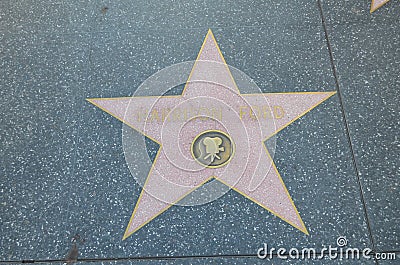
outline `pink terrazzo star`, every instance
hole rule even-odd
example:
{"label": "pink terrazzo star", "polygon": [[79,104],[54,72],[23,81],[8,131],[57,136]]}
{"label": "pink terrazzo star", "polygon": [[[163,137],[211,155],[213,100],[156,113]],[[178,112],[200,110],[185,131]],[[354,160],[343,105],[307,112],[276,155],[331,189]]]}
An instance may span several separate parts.
{"label": "pink terrazzo star", "polygon": [[[263,94],[240,94],[212,33],[209,30],[182,95],[174,96],[111,98],[87,99],[92,103],[158,143],[160,147],[136,205],[128,226],[124,235],[124,239],[139,229],[197,188],[212,178],[218,180],[301,231],[309,234],[278,172],[270,155],[263,142],[330,97],[336,92],[267,93]],[[227,164],[214,168],[202,165],[196,160],[191,151],[192,144],[197,136],[208,131],[217,131],[225,133],[232,139],[234,150]],[[221,159],[218,155],[214,159]]]}

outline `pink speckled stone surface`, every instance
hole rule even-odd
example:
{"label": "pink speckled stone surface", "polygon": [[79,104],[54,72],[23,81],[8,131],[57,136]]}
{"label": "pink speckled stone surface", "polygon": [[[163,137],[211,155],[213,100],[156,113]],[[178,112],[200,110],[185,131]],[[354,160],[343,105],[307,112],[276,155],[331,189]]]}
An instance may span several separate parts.
{"label": "pink speckled stone surface", "polygon": [[[329,92],[253,94],[241,95],[220,52],[217,44],[211,32],[209,31],[182,95],[163,97],[143,97],[100,99],[90,99],[91,102],[160,144],[161,148],[150,172],[127,229],[125,237],[131,234],[208,180],[213,177],[232,188],[303,232],[307,233],[307,230],[263,142],[335,93]],[[206,168],[197,163],[191,155],[190,148],[196,136],[207,130],[220,130],[230,135],[236,148],[231,160],[228,164],[219,168]],[[206,111],[211,109],[218,110],[216,115]]]}

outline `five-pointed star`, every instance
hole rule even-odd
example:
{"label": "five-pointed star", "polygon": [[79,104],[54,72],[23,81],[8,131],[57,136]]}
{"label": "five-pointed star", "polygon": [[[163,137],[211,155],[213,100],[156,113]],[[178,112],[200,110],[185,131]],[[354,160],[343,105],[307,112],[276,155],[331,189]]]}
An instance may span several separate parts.
{"label": "five-pointed star", "polygon": [[[92,103],[148,137],[160,145],[156,158],[148,175],[124,235],[124,239],[142,227],[212,178],[216,179],[303,232],[309,234],[297,210],[265,145],[264,141],[278,132],[336,93],[337,92],[305,92],[250,94],[241,94],[221,53],[211,30],[209,30],[194,64],[182,94],[177,96],[109,98],[87,99]],[[194,160],[190,147],[197,135],[210,130],[218,130],[230,136],[235,146],[235,151],[227,165],[216,168],[204,167]],[[209,117],[201,117],[206,113]],[[213,108],[217,114],[213,115]]]}
{"label": "five-pointed star", "polygon": [[370,13],[372,13],[385,4],[391,0],[372,0],[370,9]]}

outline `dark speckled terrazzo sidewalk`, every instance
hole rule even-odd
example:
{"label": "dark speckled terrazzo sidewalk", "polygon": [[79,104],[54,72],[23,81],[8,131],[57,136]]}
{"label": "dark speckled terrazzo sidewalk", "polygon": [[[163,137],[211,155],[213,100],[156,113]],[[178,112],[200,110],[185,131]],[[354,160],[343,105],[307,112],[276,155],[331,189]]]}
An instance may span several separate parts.
{"label": "dark speckled terrazzo sidewalk", "polygon": [[[360,264],[398,264],[400,259],[400,195],[399,188],[400,166],[400,118],[400,2],[392,0],[370,15],[370,0],[210,1],[100,1],[0,0],[0,264],[36,263],[41,264]],[[274,161],[308,231],[307,235],[233,190],[216,200],[200,206],[173,206],[126,239],[122,239],[141,189],[132,176],[125,160],[121,122],[87,102],[87,98],[129,97],[147,78],[160,70],[177,63],[195,60],[209,28],[213,32],[226,62],[247,74],[266,93],[285,92],[338,92],[327,100],[277,134]],[[332,259],[326,254],[320,259],[281,259],[275,255],[270,259],[257,259],[257,252],[266,242],[270,248],[316,248],[319,255],[323,246],[337,247],[338,237],[345,237],[349,248],[372,249],[373,253],[393,253],[397,260],[367,259]]]}

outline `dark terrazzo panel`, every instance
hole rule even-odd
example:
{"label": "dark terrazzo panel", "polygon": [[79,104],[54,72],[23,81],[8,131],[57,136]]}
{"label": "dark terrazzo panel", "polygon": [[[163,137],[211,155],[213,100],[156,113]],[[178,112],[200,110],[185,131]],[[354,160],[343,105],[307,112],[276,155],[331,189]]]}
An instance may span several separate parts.
{"label": "dark terrazzo panel", "polygon": [[44,35],[34,36],[5,34],[2,42],[4,61],[4,77],[1,92],[1,141],[2,165],[1,198],[2,216],[0,253],[2,260],[17,260],[27,258],[58,258],[62,249],[64,204],[62,198],[67,186],[71,185],[69,178],[73,172],[74,164],[73,157],[76,140],[76,126],[79,119],[76,96],[80,91],[78,87],[84,80],[88,49],[86,36],[68,36]]}
{"label": "dark terrazzo panel", "polygon": [[263,260],[255,257],[249,257],[247,258],[217,258],[195,259],[189,259],[185,260],[181,263],[180,263],[179,259],[177,262],[170,264],[182,264],[188,265],[203,264],[226,264],[249,265],[256,264],[254,265],[269,264],[325,264],[329,265],[334,264],[346,264],[350,265],[355,264],[374,264],[373,260],[345,260],[333,259],[331,260],[327,258],[317,259],[298,259],[300,260],[294,259],[280,259],[276,257],[272,259],[267,259]]}
{"label": "dark terrazzo panel", "polygon": [[249,0],[239,2],[225,1],[193,1],[189,2],[181,1],[157,1],[133,2],[128,0],[112,1],[67,1],[63,0],[55,1],[42,1],[2,0],[1,5],[1,18],[0,29],[6,32],[17,33],[36,33],[51,32],[63,33],[99,31],[124,31],[140,29],[147,30],[155,29],[159,30],[180,29],[189,28],[193,29],[219,27],[254,27],[261,26],[271,28],[276,28],[283,24],[287,27],[296,28],[319,24],[314,18],[318,15],[317,1],[292,1],[288,0],[277,2],[271,0],[260,2]]}
{"label": "dark terrazzo panel", "polygon": [[[313,91],[331,91],[335,90],[333,77],[331,71],[328,52],[321,25],[317,24],[308,28],[290,28],[281,23],[277,28],[272,28],[266,27],[250,29],[246,28],[240,28],[229,30],[218,28],[213,31],[228,64],[242,71],[246,74],[258,85],[263,92],[290,92]],[[316,21],[320,17],[314,17]],[[242,92],[246,92],[244,86]]]}
{"label": "dark terrazzo panel", "polygon": [[[398,133],[400,126],[398,115],[400,111],[399,104],[400,73],[398,65],[400,64],[400,37],[399,18],[400,6],[397,1],[392,1],[371,15],[363,11],[352,24],[341,23],[341,21],[352,17],[350,12],[340,13],[337,9],[353,8],[351,3],[347,2],[338,5],[337,1],[326,1],[324,8],[328,21],[328,29],[332,45],[341,88],[352,141],[363,187],[374,239],[378,250],[399,250],[400,192],[398,178],[400,174],[399,159],[400,146]],[[359,8],[360,3],[354,3],[354,8]]]}
{"label": "dark terrazzo panel", "polygon": [[65,21],[63,1],[59,0],[58,1],[44,0],[40,1],[30,0],[2,0],[0,3],[0,31],[7,33],[25,33],[29,34],[62,32],[65,25]]}
{"label": "dark terrazzo panel", "polygon": [[373,260],[369,259],[352,259],[348,260],[336,258],[337,259],[330,259],[327,257],[323,258],[309,259],[280,259],[277,257],[270,259],[260,259],[256,257],[252,257],[216,257],[194,258],[184,258],[158,259],[160,260],[152,259],[135,260],[131,259],[130,260],[108,261],[96,261],[98,262],[79,261],[75,264],[82,265],[88,265],[92,264],[97,265],[111,265],[128,264],[132,265],[147,264],[174,265],[175,264],[189,265],[206,264],[213,264],[218,265],[223,264],[242,265],[277,264],[326,264],[330,265],[337,264],[347,264],[351,265],[356,264],[375,264]]}
{"label": "dark terrazzo panel", "polygon": [[320,21],[315,19],[319,16],[318,12],[317,1],[292,1],[288,0],[280,1],[279,2],[270,0],[260,2],[252,0],[248,0],[236,2],[227,0],[218,1],[206,0],[205,3],[206,7],[205,12],[207,13],[208,21],[210,27],[230,27],[232,28],[242,26],[252,27],[257,26],[262,26],[266,28],[279,29],[283,25],[287,28],[306,28],[311,26],[319,25]]}
{"label": "dark terrazzo panel", "polygon": [[126,0],[120,1],[103,1],[94,5],[95,10],[94,27],[97,31],[134,30],[140,29],[143,30],[163,30],[207,27],[208,15],[206,11],[204,1],[193,1],[189,2],[181,1],[154,1],[156,0],[134,2]]}
{"label": "dark terrazzo panel", "polygon": [[95,28],[95,16],[101,12],[101,5],[102,1],[92,0],[79,0],[71,1],[63,0],[63,9],[64,23],[63,32],[70,34],[75,33],[91,33]]}
{"label": "dark terrazzo panel", "polygon": [[317,1],[279,1],[281,2],[268,1],[258,2],[250,0],[237,2],[227,1],[193,1],[189,3],[182,1],[155,1],[137,2],[133,3],[127,0],[117,2],[109,1],[93,4],[95,12],[94,27],[98,30],[102,31],[125,30],[140,28],[144,30],[153,29],[161,30],[190,28],[195,29],[202,28],[225,27],[246,27],[265,26],[270,28],[275,27],[279,27],[279,24],[284,24],[288,27],[292,27],[296,28],[300,25],[306,27],[312,24],[320,24],[314,19],[318,14]]}
{"label": "dark terrazzo panel", "polygon": [[[92,39],[92,44],[91,71],[89,77],[90,81],[88,97],[112,97],[131,96],[140,85],[148,78],[162,69],[178,63],[195,60],[204,38],[208,30],[198,30],[168,31],[168,34],[156,30],[145,33],[139,30],[130,32],[109,32],[93,34]],[[149,90],[149,94],[153,93]]]}

